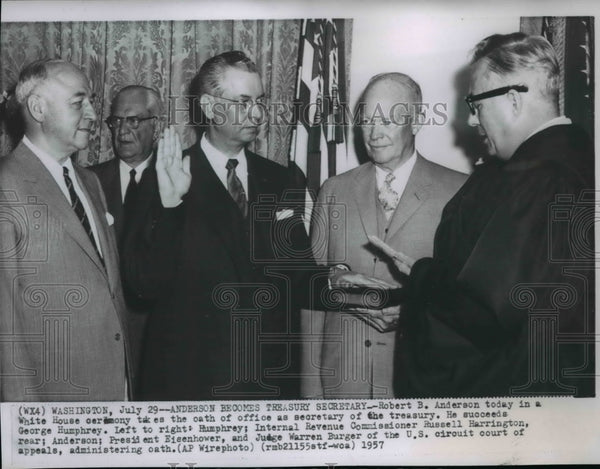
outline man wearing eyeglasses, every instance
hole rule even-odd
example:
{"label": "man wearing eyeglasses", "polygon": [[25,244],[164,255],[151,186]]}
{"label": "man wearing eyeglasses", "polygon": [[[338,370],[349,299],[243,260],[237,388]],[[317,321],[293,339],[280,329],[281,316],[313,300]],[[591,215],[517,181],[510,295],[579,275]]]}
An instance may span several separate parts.
{"label": "man wearing eyeglasses", "polygon": [[25,122],[25,136],[12,153],[0,160],[0,337],[0,401],[103,401],[127,399],[128,381],[132,378],[125,306],[120,278],[116,243],[101,187],[93,173],[76,165],[71,159],[76,152],[86,148],[97,116],[93,106],[89,79],[74,64],[61,60],[41,60],[26,66],[21,72],[16,88],[16,98]]}
{"label": "man wearing eyeglasses", "polygon": [[304,200],[304,190],[289,194],[290,178],[287,169],[248,150],[247,146],[255,140],[265,119],[265,94],[257,66],[242,52],[230,50],[204,62],[191,84],[190,91],[195,103],[201,107],[206,127],[195,144],[182,153],[173,128],[167,129],[159,143],[157,153],[155,199],[138,205],[134,221],[125,234],[123,254],[125,282],[135,295],[153,303],[147,324],[142,371],[142,398],[150,400],[253,399],[275,399],[292,398],[298,395],[297,355],[299,350],[297,310],[293,293],[295,286],[294,273],[302,271],[304,263],[313,266],[309,240],[301,216],[303,208],[294,197]]}
{"label": "man wearing eyeglasses", "polygon": [[[138,205],[137,199],[149,198],[156,192],[155,151],[162,130],[163,106],[160,94],[154,89],[139,85],[130,85],[122,88],[112,100],[110,114],[105,121],[110,130],[115,158],[103,163],[90,167],[97,175],[104,191],[109,211],[114,219],[114,226],[118,245],[121,247],[123,234]],[[138,371],[143,341],[143,334],[147,317],[145,304],[126,291],[125,297],[129,307],[128,325],[131,348],[132,366]],[[135,398],[138,391],[136,387],[132,392]]]}
{"label": "man wearing eyeglasses", "polygon": [[593,253],[593,229],[574,226],[579,222],[585,225],[585,190],[594,189],[593,145],[585,132],[559,113],[560,68],[554,50],[545,38],[516,34],[489,36],[476,46],[471,66],[470,95],[465,98],[470,109],[469,124],[477,128],[490,154],[498,158],[476,171],[455,198],[447,205],[436,235],[434,259],[423,259],[411,266],[411,259],[397,262],[411,277],[416,306],[413,310],[412,343],[406,347],[404,363],[409,379],[398,381],[404,395],[441,396],[471,395],[475,396],[557,394],[588,396],[593,394],[593,340],[585,337],[594,332],[593,311],[594,285],[589,256],[576,253],[578,241]]}
{"label": "man wearing eyeglasses", "polygon": [[153,156],[161,131],[161,120],[163,113],[163,105],[159,93],[153,89],[138,85],[130,85],[121,89],[114,98],[111,104],[111,113],[105,121],[111,132],[112,142],[115,158],[90,168],[97,174],[105,193],[109,210],[113,217],[117,241],[121,242],[124,223],[128,219],[127,213],[135,208],[135,197],[146,169],[153,167]]}
{"label": "man wearing eyeglasses", "polygon": [[402,253],[394,252],[383,245],[401,272],[409,275],[407,329],[397,364],[397,388],[401,397],[425,397],[561,395],[590,396],[594,394],[594,196],[594,156],[592,143],[584,131],[559,113],[560,67],[554,50],[545,38],[518,33],[490,36],[477,44],[470,67],[469,124],[476,127],[494,159],[476,168],[467,182],[445,208],[436,233],[433,257],[415,261]]}

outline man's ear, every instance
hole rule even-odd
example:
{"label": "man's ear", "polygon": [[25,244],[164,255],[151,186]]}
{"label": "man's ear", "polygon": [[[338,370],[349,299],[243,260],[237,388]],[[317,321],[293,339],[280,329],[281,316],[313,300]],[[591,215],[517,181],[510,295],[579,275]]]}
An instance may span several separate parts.
{"label": "man's ear", "polygon": [[422,127],[425,121],[428,107],[421,103],[414,103],[410,105],[411,111],[410,116],[411,122],[410,121],[412,135],[415,137]]}
{"label": "man's ear", "polygon": [[214,115],[213,108],[214,102],[214,98],[211,96],[207,94],[202,94],[200,98],[200,106],[205,115],[208,119],[213,119]]}
{"label": "man's ear", "polygon": [[161,136],[165,127],[166,123],[166,117],[164,116],[159,116],[155,123],[154,127],[153,136],[153,141],[156,145]]}
{"label": "man's ear", "polygon": [[421,115],[420,116],[416,116],[412,118],[411,125],[411,129],[413,136],[416,136],[422,127],[423,117],[425,116]]}
{"label": "man's ear", "polygon": [[47,104],[44,98],[36,94],[32,94],[27,98],[26,105],[27,109],[32,118],[36,121],[42,123],[45,119],[45,115],[47,108]]}
{"label": "man's ear", "polygon": [[515,117],[520,115],[523,107],[523,98],[522,94],[515,90],[510,89],[506,96],[509,101],[511,114],[512,113]]}

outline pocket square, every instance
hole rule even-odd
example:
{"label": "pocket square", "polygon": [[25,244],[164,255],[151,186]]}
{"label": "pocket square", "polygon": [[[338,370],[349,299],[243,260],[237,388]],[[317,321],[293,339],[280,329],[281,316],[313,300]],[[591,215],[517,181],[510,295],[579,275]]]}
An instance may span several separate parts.
{"label": "pocket square", "polygon": [[106,212],[105,215],[108,225],[108,226],[112,226],[114,223],[114,217],[108,212]]}
{"label": "pocket square", "polygon": [[281,210],[280,210],[275,213],[275,217],[277,221],[289,218],[294,215],[294,211],[291,209],[283,209]]}

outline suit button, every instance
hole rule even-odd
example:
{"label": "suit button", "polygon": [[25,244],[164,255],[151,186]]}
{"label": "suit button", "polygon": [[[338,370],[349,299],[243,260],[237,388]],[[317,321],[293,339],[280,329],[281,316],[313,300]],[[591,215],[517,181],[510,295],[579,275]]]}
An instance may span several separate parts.
{"label": "suit button", "polygon": [[115,336],[115,340],[118,341],[121,339],[121,335],[118,333],[116,333]]}
{"label": "suit button", "polygon": [[368,347],[370,347],[372,343],[371,342],[371,341],[367,339],[365,342],[365,346]]}
{"label": "suit button", "polygon": [[402,332],[397,332],[397,338],[401,340],[402,340],[404,336]]}

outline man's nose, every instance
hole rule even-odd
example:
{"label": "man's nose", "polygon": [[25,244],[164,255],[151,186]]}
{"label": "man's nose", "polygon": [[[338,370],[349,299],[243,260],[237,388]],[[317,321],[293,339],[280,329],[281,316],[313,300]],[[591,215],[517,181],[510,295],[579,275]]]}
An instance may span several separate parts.
{"label": "man's nose", "polygon": [[97,115],[91,102],[91,101],[86,99],[85,101],[84,99],[84,118],[89,120],[92,121],[96,121],[97,119]]}
{"label": "man's nose", "polygon": [[266,107],[262,104],[258,103],[252,103],[248,110],[248,117],[254,125],[259,125],[263,124],[265,120],[267,115],[267,111]]}
{"label": "man's nose", "polygon": [[128,133],[130,130],[130,128],[125,118],[123,118],[119,120],[119,123],[117,129],[118,133],[121,135]]}
{"label": "man's nose", "polygon": [[475,114],[471,113],[469,113],[468,121],[468,125],[474,127],[479,126],[480,124],[478,117],[478,113],[476,111]]}
{"label": "man's nose", "polygon": [[372,123],[370,129],[370,139],[376,139],[381,137],[382,135],[382,124],[376,123]]}

